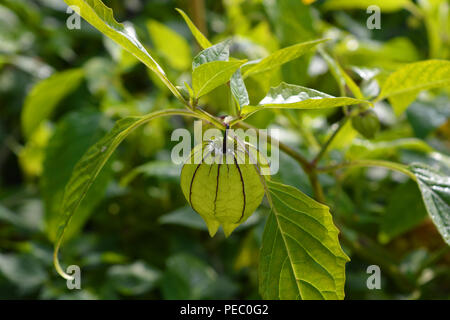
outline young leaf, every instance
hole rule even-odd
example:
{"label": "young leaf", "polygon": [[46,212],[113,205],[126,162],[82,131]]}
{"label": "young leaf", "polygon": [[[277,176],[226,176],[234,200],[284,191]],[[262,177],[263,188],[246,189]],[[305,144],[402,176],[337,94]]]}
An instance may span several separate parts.
{"label": "young leaf", "polygon": [[185,21],[189,28],[191,32],[200,46],[204,49],[208,48],[209,47],[213,45],[209,42],[209,41],[198,29],[183,10],[176,8],[176,9],[181,15]]}
{"label": "young leaf", "polygon": [[141,125],[157,117],[171,115],[185,115],[197,117],[193,112],[175,109],[173,110],[165,110],[159,111],[140,117],[129,117],[119,120],[108,134],[87,150],[75,166],[70,179],[66,186],[61,207],[60,222],[56,236],[54,255],[54,265],[60,275],[67,279],[72,278],[64,273],[59,264],[58,258],[58,252],[65,232],[70,222],[72,217],[77,211],[81,203],[102,169],[112,154],[121,142],[135,129]]}
{"label": "young leaf", "polygon": [[136,37],[134,30],[119,23],[114,19],[112,10],[108,7],[104,5],[102,1],[98,0],[64,0],[67,5],[78,7],[81,16],[93,26],[105,35],[113,40],[122,47],[132,54],[142,62],[150,69],[157,74],[162,81],[180,101],[184,102],[183,98],[174,85],[170,82],[165,73],[159,65],[146,50]]}
{"label": "young leaf", "polygon": [[255,64],[249,64],[249,67],[245,70],[243,75],[245,79],[247,77],[250,75],[266,71],[270,69],[278,67],[285,63],[286,63],[299,57],[306,53],[317,45],[323,42],[327,41],[327,39],[321,39],[319,40],[309,41],[283,48],[274,52],[259,62]]}
{"label": "young leaf", "polygon": [[389,98],[396,114],[399,115],[404,112],[407,108],[415,99],[418,93],[422,90],[439,87],[444,87],[450,85],[450,61],[442,60],[428,60],[409,64],[399,69],[390,75],[384,83],[380,94],[375,101],[379,101],[385,98]]}
{"label": "young leaf", "polygon": [[338,239],[338,230],[334,225],[328,207],[317,202],[293,187],[274,182],[267,181],[272,204],[272,210],[265,227],[260,255],[259,275],[260,279],[260,293],[264,299],[344,299],[345,264],[350,260],[341,249]]}
{"label": "young leaf", "polygon": [[156,48],[160,54],[168,63],[171,66],[175,69],[183,71],[190,67],[191,59],[191,51],[187,41],[177,33],[163,24],[153,20],[147,21],[147,26],[152,40]]}
{"label": "young leaf", "polygon": [[210,47],[202,51],[193,59],[192,64],[192,69],[195,70],[199,66],[206,63],[214,61],[229,61],[229,52],[230,40],[226,40]]}
{"label": "young leaf", "polygon": [[416,176],[418,185],[426,208],[430,216],[446,243],[450,245],[450,177],[424,164],[418,163],[414,163],[410,165],[410,169],[414,174]]}
{"label": "young leaf", "polygon": [[72,69],[62,72],[56,73],[48,78],[41,81],[36,84],[26,98],[21,116],[22,131],[26,137],[30,137],[32,133],[44,119],[48,118],[61,100],[72,91],[77,88],[83,78],[84,74],[83,69]]}
{"label": "young leaf", "polygon": [[241,61],[215,61],[203,64],[199,66],[194,70],[192,75],[193,79],[193,88],[196,99],[208,93],[220,85],[226,83],[236,71],[245,61]]}
{"label": "young leaf", "polygon": [[233,75],[230,80],[230,85],[231,91],[239,106],[241,108],[244,106],[249,105],[250,101],[249,100],[249,96],[243,79],[241,74],[241,70],[239,68]]}
{"label": "young leaf", "polygon": [[247,106],[242,109],[242,114],[249,114],[268,108],[279,108],[302,109],[318,109],[336,107],[364,103],[369,103],[368,101],[345,97],[335,97],[315,90],[300,86],[289,84],[282,82],[279,86],[271,88],[266,96],[260,102],[258,106]]}

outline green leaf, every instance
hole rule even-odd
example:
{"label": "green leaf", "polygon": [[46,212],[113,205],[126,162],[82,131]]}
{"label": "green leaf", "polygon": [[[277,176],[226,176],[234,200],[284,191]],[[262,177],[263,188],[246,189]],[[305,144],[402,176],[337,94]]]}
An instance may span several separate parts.
{"label": "green leaf", "polygon": [[159,223],[164,224],[173,224],[188,227],[205,231],[208,231],[205,221],[189,206],[187,206],[174,210],[174,211],[161,216],[158,220]]}
{"label": "green leaf", "polygon": [[73,69],[62,72],[56,73],[48,78],[41,81],[36,84],[26,98],[21,116],[21,120],[22,130],[25,136],[29,138],[33,131],[38,127],[41,122],[49,117],[57,106],[60,101],[71,92],[77,88],[83,78],[84,74],[83,69]]}
{"label": "green leaf", "polygon": [[368,101],[345,97],[336,97],[308,88],[300,86],[289,84],[282,82],[279,86],[271,88],[266,96],[260,101],[258,106],[247,106],[242,109],[242,114],[249,114],[268,108],[279,108],[302,109],[319,109],[344,106],[362,103],[369,103]]}
{"label": "green leaf", "polygon": [[384,12],[392,12],[400,10],[406,7],[411,3],[410,0],[327,0],[323,7],[326,10],[336,10],[355,9],[359,9],[366,10],[369,6],[374,5],[378,6]]}
{"label": "green leaf", "polygon": [[168,63],[171,66],[175,69],[183,71],[189,68],[191,63],[191,53],[189,45],[187,41],[177,33],[163,24],[153,20],[147,21],[147,26],[152,40],[158,52]]}
{"label": "green leaf", "polygon": [[450,177],[424,164],[418,163],[414,163],[410,165],[410,169],[416,177],[419,188],[422,194],[422,197],[429,215],[446,243],[450,245]]}
{"label": "green leaf", "polygon": [[428,60],[409,64],[399,69],[390,75],[384,83],[380,94],[375,101],[379,101],[388,97],[396,114],[399,115],[404,112],[407,108],[415,99],[418,93],[422,90],[439,87],[445,87],[450,85],[450,61],[442,60]]}
{"label": "green leaf", "polygon": [[6,254],[0,253],[0,279],[6,279],[17,287],[23,291],[36,290],[48,279],[48,274],[43,264],[35,257],[30,254],[20,253],[22,254]]}
{"label": "green leaf", "polygon": [[[64,188],[69,180],[74,166],[88,148],[105,133],[101,125],[101,114],[93,112],[84,112],[82,113],[73,113],[68,115],[59,122],[48,144],[44,161],[41,182],[41,189],[46,211],[45,217],[46,231],[49,238],[53,241],[56,237],[57,228],[59,223],[59,211],[64,192]],[[81,203],[77,215],[73,218],[69,227],[65,235],[66,239],[72,237],[83,225],[96,206],[102,199],[111,176],[112,171],[108,165],[108,170],[103,170],[86,195],[86,200]]]}
{"label": "green leaf", "polygon": [[214,61],[212,62],[206,63],[199,66],[194,70],[192,75],[193,79],[193,86],[195,97],[198,98],[208,93],[217,87],[229,81],[231,77],[235,72],[245,61]]}
{"label": "green leaf", "polygon": [[383,242],[387,242],[393,238],[410,230],[423,222],[427,212],[423,204],[420,193],[416,185],[412,180],[408,180],[407,182],[399,185],[393,190],[386,207],[386,211],[382,218],[379,239]]}
{"label": "green leaf", "polygon": [[179,177],[181,172],[181,165],[177,165],[169,161],[151,161],[135,168],[122,178],[120,183],[123,187],[127,185],[139,175],[142,174],[148,177],[157,177],[165,181],[179,181]]}
{"label": "green leaf", "polygon": [[271,199],[273,212],[269,217],[264,231],[260,256],[259,276],[260,280],[260,293],[264,299],[344,299],[345,265],[349,259],[341,249],[338,239],[338,230],[334,225],[328,207],[317,202],[293,187],[269,181],[267,183]]}
{"label": "green leaf", "polygon": [[192,255],[184,253],[180,253],[170,257],[167,261],[167,266],[166,271],[161,282],[161,288],[164,299],[204,299],[210,295],[218,284],[218,275],[214,269],[198,258]]}
{"label": "green leaf", "polygon": [[319,40],[310,41],[297,44],[287,47],[281,49],[274,52],[259,62],[255,64],[249,64],[249,67],[245,69],[243,76],[245,78],[251,75],[269,70],[280,66],[303,55],[312,49],[317,45],[328,40],[326,39],[321,39]]}
{"label": "green leaf", "polygon": [[434,151],[434,149],[421,139],[413,138],[403,138],[390,141],[379,141],[373,142],[365,140],[355,140],[345,154],[346,159],[386,159],[390,157],[398,155],[400,150],[411,150],[424,153],[429,153]]}
{"label": "green leaf", "polygon": [[200,46],[204,49],[208,48],[212,45],[209,41],[198,29],[193,23],[183,10],[176,8],[176,9],[181,15],[185,21],[189,28],[191,32]]}
{"label": "green leaf", "polygon": [[241,74],[241,70],[239,68],[233,75],[230,80],[230,85],[231,91],[238,104],[241,108],[244,106],[249,105],[250,101],[249,100],[249,96],[246,87],[245,83]]}
{"label": "green leaf", "polygon": [[447,96],[443,95],[433,99],[432,101],[416,101],[409,107],[406,114],[409,122],[411,125],[415,135],[420,138],[426,138],[431,133],[446,123],[450,117],[450,102]]}
{"label": "green leaf", "polygon": [[64,0],[67,5],[71,6],[75,6],[79,8],[81,17],[82,17],[93,26],[105,35],[113,40],[122,47],[132,54],[154,72],[155,72],[162,81],[180,101],[184,102],[183,98],[174,85],[170,82],[165,73],[159,65],[147,51],[137,38],[134,31],[131,26],[125,26],[114,19],[112,10],[103,4],[103,2],[99,0]]}
{"label": "green leaf", "polygon": [[210,47],[204,50],[197,54],[194,58],[192,62],[192,68],[193,70],[202,64],[214,61],[229,61],[229,52],[230,40],[226,40]]}
{"label": "green leaf", "polygon": [[63,272],[59,264],[57,257],[62,240],[66,230],[73,216],[77,211],[84,198],[102,169],[117,147],[133,130],[155,118],[162,116],[173,115],[187,115],[197,117],[193,112],[181,110],[168,110],[158,111],[139,117],[129,117],[118,120],[111,131],[90,148],[87,151],[76,164],[71,177],[65,188],[59,220],[60,222],[56,237],[54,256],[54,263],[58,273],[66,279],[71,277]]}
{"label": "green leaf", "polygon": [[128,265],[117,265],[113,266],[108,270],[107,274],[110,285],[119,292],[124,295],[141,295],[153,289],[161,278],[161,272],[158,270],[142,261],[137,261]]}

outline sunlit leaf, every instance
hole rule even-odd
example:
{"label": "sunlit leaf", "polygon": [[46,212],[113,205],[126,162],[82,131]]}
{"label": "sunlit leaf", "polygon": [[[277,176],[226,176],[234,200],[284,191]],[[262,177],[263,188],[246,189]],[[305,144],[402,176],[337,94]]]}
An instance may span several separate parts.
{"label": "sunlit leaf", "polygon": [[357,9],[366,10],[369,6],[374,5],[378,6],[383,12],[391,12],[403,9],[412,2],[409,0],[327,0],[324,5],[324,9],[329,10]]}
{"label": "sunlit leaf", "polygon": [[136,36],[135,32],[131,26],[125,26],[114,19],[112,10],[106,6],[99,0],[64,0],[67,5],[71,6],[75,6],[79,8],[80,15],[93,26],[131,53],[142,62],[150,69],[157,74],[162,81],[180,101],[185,101],[174,85],[170,82],[165,73],[159,65],[153,58],[139,41]]}
{"label": "sunlit leaf", "polygon": [[375,99],[378,101],[388,97],[397,115],[398,115],[404,112],[409,105],[414,101],[418,93],[422,90],[439,87],[445,87],[450,85],[450,61],[442,60],[428,60],[409,64],[399,69],[390,75],[384,83],[380,95]]}
{"label": "sunlit leaf", "polygon": [[202,64],[214,61],[229,61],[229,51],[230,41],[226,40],[210,47],[202,51],[195,56],[192,62],[192,68],[193,70]]}
{"label": "sunlit leaf", "polygon": [[260,293],[264,299],[344,299],[345,265],[349,259],[341,249],[338,239],[338,230],[334,225],[328,207],[317,202],[293,187],[273,182],[267,182],[272,202],[272,213],[269,217],[265,227],[260,255],[260,265],[259,269],[260,283]]}
{"label": "sunlit leaf", "polygon": [[424,203],[429,215],[446,243],[450,245],[450,177],[424,164],[418,163],[414,163],[410,165],[410,169],[416,177],[422,196]]}
{"label": "sunlit leaf", "polygon": [[195,96],[198,98],[208,93],[217,87],[229,81],[231,77],[235,72],[245,61],[214,61],[212,62],[206,63],[199,66],[194,70],[192,75],[193,79],[193,87]]}
{"label": "sunlit leaf", "polygon": [[373,142],[365,140],[355,140],[346,152],[345,157],[349,159],[372,159],[379,158],[383,159],[397,155],[400,150],[411,150],[426,153],[433,152],[433,148],[428,145],[427,143],[420,139],[414,138],[405,138],[389,141],[379,141]]}
{"label": "sunlit leaf", "polygon": [[233,75],[230,80],[230,85],[231,91],[239,106],[241,108],[244,106],[249,105],[250,101],[249,100],[249,96],[246,87],[245,83],[241,74],[241,70],[239,68]]}
{"label": "sunlit leaf", "polygon": [[25,101],[21,117],[22,125],[22,129],[25,136],[28,138],[44,119],[50,117],[60,101],[72,91],[77,88],[83,78],[84,74],[83,69],[73,69],[57,73],[41,81],[36,84],[28,95]]}
{"label": "sunlit leaf", "polygon": [[301,56],[309,51],[319,44],[323,42],[327,41],[327,39],[319,39],[321,40],[316,40],[297,44],[287,47],[281,49],[274,52],[268,56],[257,63],[249,65],[249,67],[244,70],[243,73],[244,78],[254,74],[266,71],[270,69],[278,67],[285,63],[295,59]]}
{"label": "sunlit leaf", "polygon": [[198,29],[193,23],[183,10],[177,8],[176,10],[180,13],[188,26],[191,32],[197,41],[200,46],[204,49],[208,48],[212,45],[209,41]]}
{"label": "sunlit leaf", "polygon": [[247,106],[242,109],[242,114],[248,114],[268,108],[279,108],[302,109],[319,109],[344,106],[362,103],[368,103],[367,101],[346,97],[336,97],[320,92],[316,90],[300,86],[289,84],[283,82],[279,86],[271,88],[266,96],[260,101],[258,106]]}

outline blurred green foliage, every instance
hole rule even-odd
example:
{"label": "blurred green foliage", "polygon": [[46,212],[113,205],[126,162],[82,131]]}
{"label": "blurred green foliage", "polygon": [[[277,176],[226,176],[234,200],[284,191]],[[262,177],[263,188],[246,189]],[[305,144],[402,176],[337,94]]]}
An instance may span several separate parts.
{"label": "blurred green foliage", "polygon": [[[87,195],[69,229],[63,251],[63,261],[82,266],[82,290],[70,291],[52,267],[52,242],[55,237],[55,226],[65,186],[76,163],[87,149],[109,130],[116,119],[130,115],[143,115],[151,111],[180,106],[162,82],[131,55],[82,20],[80,30],[66,28],[67,7],[62,0],[1,0],[0,9],[0,299],[25,298],[50,299],[258,299],[257,265],[262,233],[269,211],[266,203],[227,240],[222,233],[211,239],[204,223],[186,204],[179,185],[180,167],[172,164],[170,158],[172,130],[179,127],[191,128],[192,121],[180,118],[158,119],[134,132],[120,147]],[[382,7],[382,30],[366,29],[366,1],[321,1],[279,0],[174,1],[112,0],[103,2],[113,9],[118,21],[132,21],[139,38],[177,86],[190,81],[191,60],[200,50],[176,8],[185,10],[214,44],[232,36],[232,56],[244,59],[259,59],[280,48],[309,40],[331,38],[324,48],[361,88],[361,96],[375,97],[389,74],[404,64],[424,59],[450,59],[450,25],[449,4],[446,0],[394,1],[369,1]],[[358,169],[319,176],[335,221],[344,236],[343,249],[353,259],[347,265],[346,297],[350,299],[450,299],[450,251],[427,216],[416,185],[403,176],[380,168]],[[381,123],[381,129],[372,141],[367,140],[347,124],[330,147],[330,160],[367,158],[392,160],[403,163],[424,162],[448,170],[450,151],[450,91],[446,88],[422,92],[405,113],[396,112],[387,102],[378,102],[374,109]],[[357,94],[338,83],[332,75],[340,70],[318,51],[246,79],[250,102],[255,104],[282,81],[315,89],[337,96]],[[336,108],[318,111],[278,110],[261,112],[248,119],[255,126],[280,128],[281,140],[310,158],[331,133],[330,127],[343,116]],[[313,192],[306,175],[296,162],[282,154],[279,174],[273,179],[294,186],[311,196]],[[201,102],[212,114],[232,114],[229,92],[222,86],[203,96]],[[380,265],[382,272],[382,290],[368,290],[366,267],[372,264]]]}

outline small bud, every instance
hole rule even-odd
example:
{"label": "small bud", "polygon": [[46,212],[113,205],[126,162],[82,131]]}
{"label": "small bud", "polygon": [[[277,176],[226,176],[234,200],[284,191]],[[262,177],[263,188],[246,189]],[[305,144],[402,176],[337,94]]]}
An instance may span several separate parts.
{"label": "small bud", "polygon": [[371,110],[366,110],[361,112],[357,115],[352,118],[352,127],[356,130],[366,138],[368,139],[372,139],[378,131],[380,127],[380,123],[378,118],[375,112]]}

